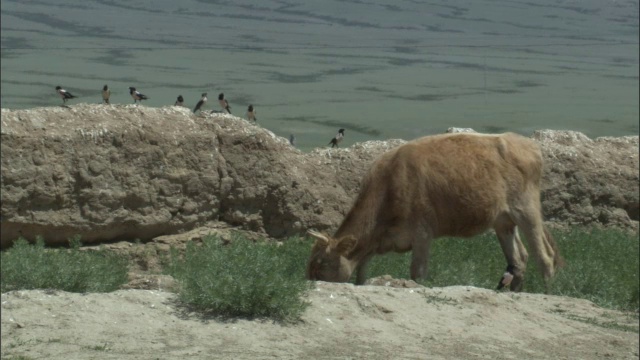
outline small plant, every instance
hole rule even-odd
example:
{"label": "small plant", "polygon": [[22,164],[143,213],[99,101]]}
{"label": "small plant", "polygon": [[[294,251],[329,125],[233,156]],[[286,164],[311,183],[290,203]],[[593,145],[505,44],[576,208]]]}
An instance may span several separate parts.
{"label": "small plant", "polygon": [[202,244],[189,243],[182,258],[173,250],[168,268],[169,273],[180,282],[179,298],[186,304],[198,310],[224,317],[269,318],[281,321],[292,321],[298,318],[302,312],[308,305],[302,298],[310,288],[310,283],[304,279],[304,270],[305,262],[301,259],[300,242],[288,241],[280,246],[263,242],[255,243],[243,237],[236,235],[229,245],[224,245],[219,237],[211,236],[205,238]]}
{"label": "small plant", "polygon": [[441,304],[453,306],[453,305],[457,305],[459,302],[455,299],[450,297],[431,294],[424,294],[424,296],[428,304]]}
{"label": "small plant", "polygon": [[573,315],[566,315],[565,317],[572,320],[583,322],[588,324],[597,326],[609,329],[613,329],[621,331],[628,332],[639,333],[638,327],[631,326],[618,323],[614,321],[601,321],[594,317],[584,317]]}
{"label": "small plant", "polygon": [[38,342],[34,339],[25,340],[23,339],[17,339],[13,342],[8,344],[7,347],[9,349],[34,344]]}
{"label": "small plant", "polygon": [[108,351],[109,349],[108,344],[106,343],[102,345],[87,346],[86,348],[90,350],[99,351]]}
{"label": "small plant", "polygon": [[0,290],[4,293],[13,290],[44,289],[54,289],[72,292],[108,292],[116,290],[127,281],[128,264],[125,259],[102,249],[97,251],[81,251],[79,237],[70,239],[70,249],[50,249],[45,247],[43,239],[38,238],[35,245],[30,244],[23,238],[18,239],[11,248],[3,252],[1,256]]}

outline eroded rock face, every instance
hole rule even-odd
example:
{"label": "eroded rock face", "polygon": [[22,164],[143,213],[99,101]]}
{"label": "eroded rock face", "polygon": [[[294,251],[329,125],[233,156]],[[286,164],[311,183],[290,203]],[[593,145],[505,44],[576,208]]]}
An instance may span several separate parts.
{"label": "eroded rock face", "polygon": [[640,176],[639,169],[639,136],[613,137],[601,137],[593,140],[578,132],[541,130],[534,133],[533,139],[540,143],[545,160],[545,172],[543,180],[543,207],[546,219],[571,225],[578,224],[583,225],[600,224],[625,228],[630,227],[637,229],[640,218],[639,199]]}
{"label": "eroded rock face", "polygon": [[[242,119],[226,114],[205,114],[195,117],[188,109],[177,107],[151,108],[130,105],[110,106],[81,104],[70,108],[57,107],[15,111],[2,109],[2,201],[1,238],[3,248],[21,235],[31,240],[40,234],[48,243],[66,243],[68,238],[80,234],[84,243],[130,239],[148,240],[158,236],[186,231],[213,221],[222,221],[278,238],[304,233],[305,229],[335,230],[357,194],[362,176],[373,160],[382,153],[405,142],[398,140],[364,142],[342,149],[318,149],[306,154],[290,146],[287,140]],[[557,222],[587,224],[597,223],[625,227],[638,226],[638,137],[588,139],[580,133],[540,131],[533,136],[543,147],[547,166],[545,172],[543,202],[546,218]]]}
{"label": "eroded rock face", "polygon": [[2,245],[20,235],[30,238],[41,234],[48,242],[59,242],[79,233],[85,242],[89,242],[121,238],[142,239],[170,232],[179,231],[218,215],[220,207],[218,193],[226,176],[224,161],[219,152],[216,138],[200,130],[202,126],[183,109],[149,109],[141,107],[78,106],[71,109],[52,108],[17,111],[2,110]]}

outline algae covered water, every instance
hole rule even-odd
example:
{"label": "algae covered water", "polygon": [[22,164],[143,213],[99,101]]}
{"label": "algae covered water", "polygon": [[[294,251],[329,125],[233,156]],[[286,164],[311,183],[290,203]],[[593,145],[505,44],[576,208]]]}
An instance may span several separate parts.
{"label": "algae covered water", "polygon": [[209,95],[204,111],[221,110],[216,97],[223,91],[233,114],[244,117],[249,103],[255,106],[258,124],[287,139],[292,133],[303,151],[328,144],[339,128],[347,129],[341,147],[359,141],[414,137],[443,132],[449,127],[470,127],[483,132],[513,131],[528,135],[537,129],[561,129],[581,131],[590,136],[639,135],[638,1],[611,0],[585,1],[572,0],[451,2],[447,1],[301,1],[200,1],[48,0],[30,1],[2,0],[2,56],[1,107],[14,109],[62,104],[54,89],[58,84],[78,97],[69,103],[100,103],[102,86],[108,84],[112,91],[112,104],[133,104],[128,88],[132,85],[150,98],[144,106],[172,106],[179,94],[192,109],[205,91]]}

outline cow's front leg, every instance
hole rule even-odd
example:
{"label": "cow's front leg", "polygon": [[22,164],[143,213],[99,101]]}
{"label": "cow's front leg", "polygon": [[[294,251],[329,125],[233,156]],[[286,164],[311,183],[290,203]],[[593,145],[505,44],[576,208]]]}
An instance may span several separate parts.
{"label": "cow's front leg", "polygon": [[366,271],[370,258],[371,260],[372,254],[369,254],[359,262],[358,266],[356,268],[356,285],[362,285],[365,283],[366,277]]}
{"label": "cow's front leg", "polygon": [[520,238],[515,224],[508,218],[503,217],[498,221],[494,227],[507,263],[507,267],[497,286],[497,291],[506,286],[510,287],[511,291],[521,291],[522,289],[528,257],[527,250]]}
{"label": "cow's front leg", "polygon": [[427,275],[428,268],[428,264],[430,249],[430,239],[426,239],[426,240],[414,242],[412,246],[412,260],[410,270],[411,279],[415,281],[418,279],[425,279]]}

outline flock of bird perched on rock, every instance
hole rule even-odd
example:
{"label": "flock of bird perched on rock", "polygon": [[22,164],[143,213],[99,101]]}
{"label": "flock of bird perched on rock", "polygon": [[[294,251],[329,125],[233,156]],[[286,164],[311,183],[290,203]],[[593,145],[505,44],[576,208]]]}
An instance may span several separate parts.
{"label": "flock of bird perched on rock", "polygon": [[[223,112],[231,114],[231,108],[228,102],[224,97],[224,93],[220,93],[218,97],[219,104],[224,111],[220,111],[212,110],[211,113],[218,113]],[[141,93],[134,87],[129,87],[129,93],[134,100],[134,104],[149,99],[147,96]],[[78,97],[65,90],[60,86],[56,86],[56,90],[63,101],[63,105],[65,105],[67,100],[73,99]],[[339,147],[339,143],[343,140],[345,129],[339,129],[337,135],[331,140],[329,144],[332,148]],[[201,111],[204,104],[208,101],[207,97],[208,93],[201,93],[201,98],[197,103],[193,110],[194,115],[197,111]],[[247,109],[246,116],[248,120],[256,122],[257,120],[256,115],[257,113],[253,105],[249,105]],[[103,86],[102,93],[102,98],[105,104],[110,104],[110,98],[111,92],[107,84]],[[179,95],[174,105],[185,107],[183,95]],[[295,146],[295,137],[291,133],[289,140],[291,145]]]}

